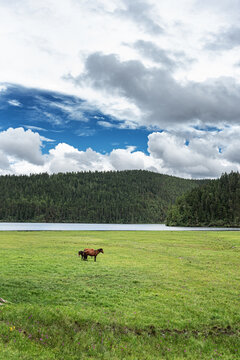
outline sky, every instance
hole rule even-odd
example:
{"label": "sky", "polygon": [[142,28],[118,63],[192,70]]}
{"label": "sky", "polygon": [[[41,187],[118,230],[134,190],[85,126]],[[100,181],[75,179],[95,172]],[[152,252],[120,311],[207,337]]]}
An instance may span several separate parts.
{"label": "sky", "polygon": [[240,171],[240,0],[43,0],[39,1],[25,0],[0,0],[0,170],[0,175],[89,171],[106,171],[139,169],[188,178],[216,178],[225,172]]}

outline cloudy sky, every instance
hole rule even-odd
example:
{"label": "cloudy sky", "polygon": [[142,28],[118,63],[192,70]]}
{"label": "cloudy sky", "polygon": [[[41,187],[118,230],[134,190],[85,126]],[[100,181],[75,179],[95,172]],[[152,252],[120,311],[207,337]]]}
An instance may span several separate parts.
{"label": "cloudy sky", "polygon": [[142,169],[189,178],[215,178],[228,171],[240,171],[240,0],[40,0],[0,0],[0,174],[25,174],[45,172],[53,173],[70,171]]}

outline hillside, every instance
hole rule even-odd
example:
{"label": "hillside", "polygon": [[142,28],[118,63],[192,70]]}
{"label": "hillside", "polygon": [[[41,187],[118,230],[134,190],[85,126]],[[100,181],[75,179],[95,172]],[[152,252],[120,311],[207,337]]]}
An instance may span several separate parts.
{"label": "hillside", "polygon": [[178,198],[175,205],[173,205],[168,213],[167,220],[167,225],[192,226],[240,226],[240,174],[232,172],[233,173],[222,175],[220,179],[208,181],[208,183],[201,187],[196,188]]}
{"label": "hillside", "polygon": [[161,223],[165,221],[167,209],[176,199],[180,195],[200,185],[204,181],[190,180],[144,171],[131,171],[109,172],[62,173],[51,175],[45,174],[26,176],[0,176],[0,221],[26,221],[49,222],[116,223]]}

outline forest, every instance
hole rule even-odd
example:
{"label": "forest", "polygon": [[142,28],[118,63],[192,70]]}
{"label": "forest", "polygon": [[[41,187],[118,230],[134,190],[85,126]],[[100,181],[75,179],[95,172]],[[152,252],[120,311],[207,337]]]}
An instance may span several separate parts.
{"label": "forest", "polygon": [[240,174],[237,172],[232,172],[229,174],[224,174],[218,179],[210,181],[201,187],[194,188],[189,192],[179,197],[174,205],[172,205],[167,215],[166,224],[174,226],[222,226],[226,227],[231,226],[236,227],[240,227]]}
{"label": "forest", "polygon": [[23,176],[10,175],[0,176],[0,221],[15,222],[68,222],[91,223],[161,223],[165,222],[169,206],[174,203],[177,197],[208,182],[203,180],[188,180],[141,170],[130,170],[128,171],[61,173],[50,175],[46,173],[35,175]]}

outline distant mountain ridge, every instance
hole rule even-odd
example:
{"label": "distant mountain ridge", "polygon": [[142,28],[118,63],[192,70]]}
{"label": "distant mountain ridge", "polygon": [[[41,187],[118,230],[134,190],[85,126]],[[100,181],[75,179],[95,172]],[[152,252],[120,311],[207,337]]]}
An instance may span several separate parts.
{"label": "distant mountain ridge", "polygon": [[203,180],[188,180],[146,171],[136,170],[128,170],[130,171],[104,172],[61,173],[52,175],[44,174],[25,176],[18,176],[12,175],[0,176],[0,221],[68,222],[95,223],[163,223],[166,218],[167,211],[170,205],[174,203],[177,197],[207,182]]}
{"label": "distant mountain ridge", "polygon": [[196,188],[178,198],[175,205],[172,206],[167,215],[167,225],[186,226],[209,226],[240,227],[240,174],[237,172],[232,172],[229,174],[224,174],[218,179],[209,181],[208,183],[201,187]]}

